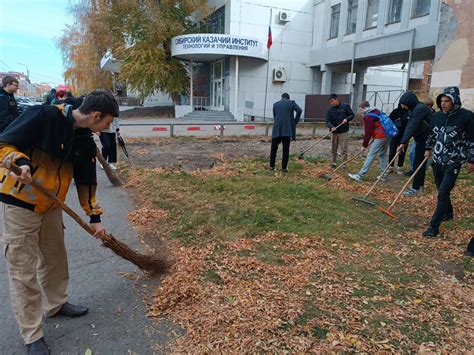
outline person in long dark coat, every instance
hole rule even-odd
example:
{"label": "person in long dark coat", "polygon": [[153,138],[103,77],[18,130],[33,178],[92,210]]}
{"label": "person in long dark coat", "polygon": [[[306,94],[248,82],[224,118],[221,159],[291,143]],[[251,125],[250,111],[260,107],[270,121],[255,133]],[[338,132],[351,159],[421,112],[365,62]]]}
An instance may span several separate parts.
{"label": "person in long dark coat", "polygon": [[301,117],[302,111],[300,107],[292,100],[290,100],[289,94],[285,93],[281,95],[281,100],[273,104],[273,114],[274,122],[272,134],[272,138],[270,158],[270,169],[274,171],[276,157],[279,144],[283,143],[282,169],[283,173],[288,171],[289,150],[291,139],[295,140],[296,134],[296,125]]}

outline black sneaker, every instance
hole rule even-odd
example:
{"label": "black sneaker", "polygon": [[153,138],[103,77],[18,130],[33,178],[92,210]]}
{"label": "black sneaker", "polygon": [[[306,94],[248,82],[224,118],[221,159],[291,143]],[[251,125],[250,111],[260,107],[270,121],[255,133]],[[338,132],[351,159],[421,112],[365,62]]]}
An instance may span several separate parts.
{"label": "black sneaker", "polygon": [[439,228],[436,228],[430,227],[424,232],[422,233],[423,237],[432,238],[433,238],[439,235]]}
{"label": "black sneaker", "polygon": [[49,355],[50,353],[50,349],[45,341],[44,337],[30,344],[26,344],[25,347],[28,355]]}
{"label": "black sneaker", "polygon": [[52,316],[53,317],[67,317],[74,318],[83,316],[88,313],[88,308],[83,306],[78,305],[74,305],[68,302],[66,302],[59,310],[57,313]]}
{"label": "black sneaker", "polygon": [[288,169],[286,168],[280,170],[284,173],[288,173]]}

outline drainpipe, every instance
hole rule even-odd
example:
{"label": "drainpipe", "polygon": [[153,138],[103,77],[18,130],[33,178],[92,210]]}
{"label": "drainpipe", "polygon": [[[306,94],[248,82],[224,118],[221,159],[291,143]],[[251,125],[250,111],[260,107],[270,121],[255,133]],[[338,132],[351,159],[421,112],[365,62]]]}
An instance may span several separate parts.
{"label": "drainpipe", "polygon": [[350,103],[352,110],[354,106],[354,95],[355,97],[353,86],[353,77],[355,61],[356,47],[356,43],[354,40],[353,45],[353,47],[351,63],[350,84],[350,99],[351,101]]}
{"label": "drainpipe", "polygon": [[194,95],[193,88],[193,60],[191,57],[190,62],[190,104],[192,108],[192,111],[194,111],[193,99]]}
{"label": "drainpipe", "polygon": [[411,43],[409,53],[408,65],[407,76],[406,88],[404,89],[408,90],[409,88],[410,77],[411,73],[412,59],[414,44],[415,37],[415,33],[416,29],[414,28],[411,33]]}
{"label": "drainpipe", "polygon": [[239,77],[239,58],[237,55],[235,58],[235,88],[234,107],[234,116],[237,120],[238,101],[238,97]]}

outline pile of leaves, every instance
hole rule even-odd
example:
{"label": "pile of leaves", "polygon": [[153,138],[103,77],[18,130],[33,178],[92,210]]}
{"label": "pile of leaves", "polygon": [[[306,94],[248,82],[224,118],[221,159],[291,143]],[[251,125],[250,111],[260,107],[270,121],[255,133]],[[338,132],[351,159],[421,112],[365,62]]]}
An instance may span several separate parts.
{"label": "pile of leaves", "polygon": [[[366,194],[375,178],[370,174],[366,182],[358,184],[349,180],[344,172],[332,175],[332,181],[321,180],[321,175],[331,173],[326,164],[291,161],[289,175],[273,174],[262,169],[262,160],[227,161],[223,155],[215,155],[219,163],[208,170],[200,170],[190,173],[162,168],[148,169],[130,174],[130,180],[154,209],[170,211],[160,216],[160,226],[168,224],[169,228],[160,228],[170,250],[177,261],[169,275],[163,279],[148,307],[149,317],[168,318],[183,327],[185,334],[172,345],[173,352],[346,352],[461,352],[473,350],[474,338],[472,311],[474,304],[474,268],[471,262],[463,259],[462,253],[472,233],[472,206],[473,187],[470,179],[461,179],[453,193],[456,221],[448,223],[442,238],[432,241],[420,237],[436,203],[435,188],[428,178],[424,194],[416,198],[402,198],[395,211],[401,216],[401,222],[394,222],[375,209],[339,200],[347,205],[346,211],[334,225],[334,234],[329,236],[322,231],[323,220],[312,229],[303,229],[298,233],[283,232],[278,222],[258,220],[254,223],[264,223],[260,233],[236,238],[221,231],[214,220],[203,217],[187,219],[203,208],[212,211],[225,206],[211,197],[224,195],[232,200],[232,186],[243,179],[250,184],[258,182],[256,192],[240,203],[258,205],[266,198],[270,207],[281,197],[262,187],[276,184],[280,186],[307,185],[321,190],[321,203],[330,196]],[[390,177],[391,183],[381,183],[374,198],[381,206],[390,203],[407,178]],[[210,194],[205,201],[195,201],[188,195],[194,191],[202,193],[208,190],[219,195]],[[181,239],[172,232],[192,222],[197,224],[185,229],[186,239]],[[370,225],[372,233],[364,235],[359,225]],[[288,209],[288,216],[302,212]],[[359,162],[349,167],[349,171],[359,166]],[[140,174],[139,184],[133,174]]]}

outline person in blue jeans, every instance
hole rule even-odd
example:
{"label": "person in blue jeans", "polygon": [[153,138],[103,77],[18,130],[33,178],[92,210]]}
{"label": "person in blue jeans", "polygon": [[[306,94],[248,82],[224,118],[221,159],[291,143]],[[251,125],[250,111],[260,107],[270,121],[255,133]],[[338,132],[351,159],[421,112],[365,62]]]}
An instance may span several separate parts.
{"label": "person in blue jeans", "polygon": [[[369,114],[379,115],[382,112],[376,108],[370,107],[370,103],[367,101],[362,101],[359,106],[359,112],[364,115],[364,122],[365,132],[362,149],[368,148],[369,141],[372,137],[373,141],[363,166],[357,174],[348,174],[350,178],[358,182],[362,181],[377,156],[379,156],[381,173],[387,168],[387,151],[390,143],[390,139],[386,134],[379,119]],[[381,176],[382,181],[386,180],[386,176]]]}
{"label": "person in blue jeans", "polygon": [[[406,91],[401,97],[399,102],[402,107],[410,111],[408,123],[403,136],[400,142],[399,149],[405,150],[411,138],[413,137],[416,143],[414,162],[415,171],[424,159],[425,143],[428,137],[430,124],[432,116],[432,111],[427,105],[419,101],[415,94],[411,91]],[[405,196],[415,196],[421,193],[425,178],[426,168],[426,164],[419,169],[412,182],[412,186],[402,193]]]}

